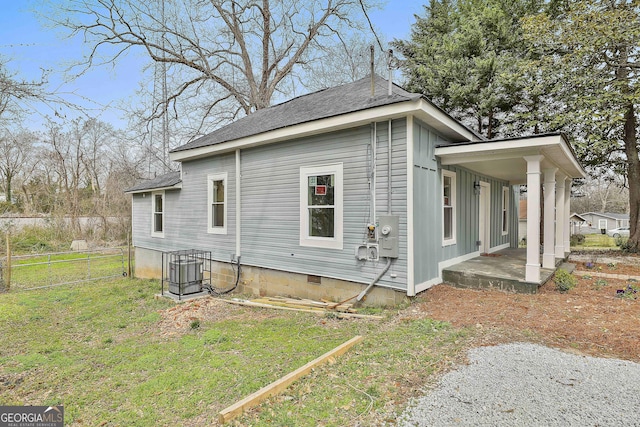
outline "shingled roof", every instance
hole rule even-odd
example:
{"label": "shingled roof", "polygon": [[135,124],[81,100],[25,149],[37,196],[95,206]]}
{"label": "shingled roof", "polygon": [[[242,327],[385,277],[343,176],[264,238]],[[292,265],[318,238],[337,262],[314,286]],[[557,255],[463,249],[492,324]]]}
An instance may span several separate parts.
{"label": "shingled roof", "polygon": [[376,75],[374,79],[375,96],[371,97],[371,78],[367,77],[351,83],[300,96],[283,103],[264,109],[259,110],[211,133],[170,151],[177,152],[204,147],[235,140],[282,128],[372,108],[421,98],[421,94],[411,93],[394,84],[392,86],[392,94],[388,96],[388,81]]}
{"label": "shingled roof", "polygon": [[173,187],[181,183],[181,176],[179,171],[174,171],[158,176],[152,179],[143,181],[138,183],[129,189],[125,190],[125,193],[131,193],[148,191],[157,189],[161,189]]}

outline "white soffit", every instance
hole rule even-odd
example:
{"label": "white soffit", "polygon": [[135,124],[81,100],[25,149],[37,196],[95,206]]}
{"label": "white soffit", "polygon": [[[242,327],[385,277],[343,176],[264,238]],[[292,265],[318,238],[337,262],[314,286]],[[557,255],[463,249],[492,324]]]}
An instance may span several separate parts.
{"label": "white soffit", "polygon": [[508,181],[513,184],[524,184],[527,180],[527,166],[524,156],[539,155],[544,155],[541,166],[542,169],[554,167],[558,168],[559,172],[571,178],[580,178],[586,175],[561,134],[506,140],[486,141],[457,145],[453,144],[436,148],[435,153],[440,159],[442,165],[459,165],[483,175],[491,176]]}

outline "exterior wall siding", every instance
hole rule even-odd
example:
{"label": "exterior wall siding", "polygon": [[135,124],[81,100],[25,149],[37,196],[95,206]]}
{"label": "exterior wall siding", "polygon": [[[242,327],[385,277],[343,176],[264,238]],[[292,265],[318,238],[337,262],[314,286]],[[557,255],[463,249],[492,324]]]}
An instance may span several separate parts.
{"label": "exterior wall siding", "polygon": [[511,248],[519,248],[520,231],[519,210],[520,185],[516,185],[511,187],[510,206],[509,215],[510,213],[509,222],[509,243]]}
{"label": "exterior wall siding", "polygon": [[[165,190],[165,238],[151,237],[151,193],[133,195],[132,213],[134,246],[157,251],[196,249],[211,251],[214,261],[229,262],[236,249],[236,190],[241,186],[241,261],[243,265],[366,284],[372,281],[385,266],[386,260],[360,261],[355,258],[356,247],[367,241],[366,225],[388,211],[388,121],[374,124],[278,143],[244,149],[240,152],[241,184],[236,182],[235,152],[186,162],[182,166],[182,190]],[[414,279],[415,285],[440,279],[440,263],[478,252],[479,197],[473,193],[473,181],[489,182],[491,194],[490,248],[506,245],[517,231],[516,192],[511,192],[509,234],[502,235],[501,219],[502,187],[509,183],[475,173],[459,166],[441,166],[435,155],[435,147],[446,140],[426,124],[415,119],[413,126],[413,141],[408,142],[413,152],[413,239]],[[300,246],[300,168],[336,164],[343,164],[343,249]],[[400,216],[399,257],[393,260],[390,270],[378,281],[378,286],[407,291],[408,230],[407,217],[407,131],[405,118],[392,121],[392,139],[391,212]],[[227,234],[207,234],[207,175],[227,173]],[[456,244],[443,246],[442,226],[441,173],[443,168],[456,173]],[[370,181],[375,163],[375,215],[371,215],[373,201]],[[371,144],[375,132],[375,149]]]}
{"label": "exterior wall siding", "polygon": [[442,215],[438,206],[441,206],[440,188],[441,182],[439,167],[435,154],[435,146],[446,141],[432,129],[418,121],[414,121],[413,130],[414,137],[413,146],[413,171],[414,228],[414,283],[421,283],[439,277],[438,262],[441,258],[442,246]]}
{"label": "exterior wall siding", "polygon": [[[372,127],[362,126],[357,128],[244,150],[242,154],[242,262],[250,265],[364,283],[370,282],[384,267],[385,261],[357,261],[354,249],[366,239],[366,226],[370,220],[371,193],[369,187],[369,176],[372,166]],[[344,212],[343,250],[300,246],[300,210],[299,187],[301,166],[319,166],[336,163],[343,163],[344,183],[343,194]],[[395,212],[400,212],[400,258],[394,261],[391,271],[378,284],[406,291],[406,183],[405,172],[406,141],[404,121],[393,121],[393,184],[392,199]],[[377,124],[377,213],[386,213],[386,193],[380,194],[382,185],[386,190],[387,150],[386,122]],[[391,272],[397,277],[391,279]]]}
{"label": "exterior wall siding", "polygon": [[151,228],[151,200],[150,193],[137,193],[132,195],[132,244],[135,246],[146,246],[150,240]]}
{"label": "exterior wall siding", "polygon": [[[509,186],[508,182],[497,180],[491,177],[478,174],[459,166],[441,166],[434,154],[436,145],[448,142],[430,127],[419,121],[414,121],[414,138],[413,144],[414,170],[414,279],[416,284],[440,279],[439,263],[474,253],[478,251],[477,241],[479,237],[479,196],[475,195],[473,189],[473,181],[483,181],[490,184],[490,248],[510,243],[510,236],[518,227],[513,228],[511,222],[508,235],[502,235],[502,187]],[[443,246],[442,192],[442,168],[456,173],[456,244]],[[510,218],[514,218],[516,213],[512,196],[510,199]]]}
{"label": "exterior wall siding", "polygon": [[[366,225],[370,222],[372,201],[370,178],[374,162],[372,142],[373,124],[326,134],[241,150],[241,263],[245,265],[367,284],[373,280],[385,266],[387,260],[371,261],[358,261],[355,256],[356,247],[366,240]],[[228,262],[236,249],[236,211],[235,152],[182,163],[182,190],[165,191],[165,227],[164,238],[151,237],[151,193],[133,195],[134,245],[141,248],[162,251],[189,249],[210,250],[215,260]],[[329,165],[343,163],[343,246],[342,250],[300,246],[300,167]],[[377,285],[403,291],[407,289],[406,142],[406,120],[392,121],[392,210],[400,217],[399,256]],[[227,235],[207,234],[207,174],[227,172]],[[376,153],[376,211],[378,215],[387,213],[388,145],[388,121],[377,123]]]}
{"label": "exterior wall siding", "polygon": [[[160,251],[168,251],[188,249],[211,250],[213,260],[229,261],[235,250],[235,198],[236,194],[235,171],[235,153],[193,161],[183,165],[182,190],[169,190],[165,192],[165,223],[164,238],[151,237],[151,198],[147,192],[144,197],[136,193],[133,200],[134,236],[133,245]],[[227,227],[227,234],[208,234],[207,229],[207,174],[227,172]]]}
{"label": "exterior wall siding", "polygon": [[478,250],[476,243],[479,237],[479,197],[473,193],[473,181],[480,181],[490,183],[490,245],[489,249],[509,243],[509,235],[512,231],[511,227],[508,235],[502,235],[502,224],[501,220],[502,210],[502,188],[509,185],[507,181],[498,180],[484,175],[480,175],[459,166],[446,166],[445,169],[456,172],[457,194],[457,239],[456,244],[444,247],[442,261],[471,253]]}

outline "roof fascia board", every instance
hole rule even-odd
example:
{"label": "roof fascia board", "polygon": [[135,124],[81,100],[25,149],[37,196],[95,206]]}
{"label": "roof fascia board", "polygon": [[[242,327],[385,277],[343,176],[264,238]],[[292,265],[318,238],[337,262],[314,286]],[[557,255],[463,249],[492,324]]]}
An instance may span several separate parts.
{"label": "roof fascia board", "polygon": [[[494,141],[484,141],[476,143],[443,146],[435,148],[435,155],[440,157],[443,165],[458,164],[480,161],[484,156],[488,160],[495,160],[524,155],[531,155],[533,150],[542,150],[546,147],[557,146],[561,149],[575,171],[581,177],[587,176],[584,170],[577,161],[565,138],[561,134],[518,139]],[[550,162],[559,167],[568,177],[576,174],[566,172],[566,167],[560,167],[554,159],[547,158]],[[446,159],[446,157],[456,155],[456,158]]]}
{"label": "roof fascia board", "polygon": [[467,128],[430,102],[423,98],[419,98],[419,104],[417,117],[424,121],[421,117],[421,112],[429,117],[434,118],[452,131],[461,135],[461,139],[469,141],[480,141],[480,138]]}
{"label": "roof fascia board", "polygon": [[464,140],[478,140],[477,136],[438,109],[421,98],[414,100],[410,100],[368,109],[300,124],[213,145],[169,153],[171,161],[185,161],[250,147],[278,142],[293,138],[299,138],[348,128],[370,123],[375,120],[384,120],[404,117],[410,114],[432,118],[441,122],[449,129],[457,134]]}
{"label": "roof fascia board", "polygon": [[568,140],[564,135],[561,135],[562,142],[561,147],[566,157],[571,161],[572,165],[580,175],[579,178],[586,178],[587,174],[583,167],[577,160]]}
{"label": "roof fascia board", "polygon": [[133,194],[146,193],[150,192],[159,191],[164,191],[171,190],[182,189],[182,183],[180,183],[173,186],[159,187],[155,188],[155,187],[151,188],[136,190],[131,191],[127,191],[124,193]]}
{"label": "roof fascia board", "polygon": [[435,154],[439,156],[462,154],[471,154],[478,155],[489,152],[511,150],[523,150],[535,147],[540,147],[552,145],[556,145],[560,143],[560,135],[548,136],[538,138],[513,140],[487,141],[483,141],[475,143],[442,146],[435,148]]}
{"label": "roof fascia board", "polygon": [[582,215],[594,215],[609,219],[615,220],[622,219],[628,219],[626,218],[617,218],[603,213],[593,212],[589,212]]}

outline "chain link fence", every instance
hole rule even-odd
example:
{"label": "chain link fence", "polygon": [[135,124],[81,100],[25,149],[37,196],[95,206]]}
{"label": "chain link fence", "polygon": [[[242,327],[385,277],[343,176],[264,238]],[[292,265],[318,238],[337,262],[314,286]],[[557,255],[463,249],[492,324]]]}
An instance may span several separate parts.
{"label": "chain link fence", "polygon": [[63,252],[42,254],[11,256],[10,260],[5,257],[0,264],[0,283],[5,290],[14,291],[32,290],[68,284],[84,282],[95,280],[127,276],[127,272],[125,260],[125,250],[121,248],[103,248],[79,252]]}

